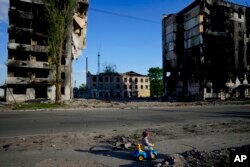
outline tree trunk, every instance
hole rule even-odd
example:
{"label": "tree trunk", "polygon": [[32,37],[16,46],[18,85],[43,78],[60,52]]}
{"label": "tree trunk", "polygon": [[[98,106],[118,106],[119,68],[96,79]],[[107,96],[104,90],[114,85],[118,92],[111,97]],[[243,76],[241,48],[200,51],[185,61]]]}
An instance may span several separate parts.
{"label": "tree trunk", "polygon": [[61,77],[61,62],[63,51],[63,45],[64,43],[62,37],[61,38],[60,43],[58,56],[57,59],[56,79],[56,103],[61,103],[61,88],[62,84]]}
{"label": "tree trunk", "polygon": [[[60,103],[61,101],[61,63],[58,63],[56,69],[57,67],[56,72],[56,103]],[[61,60],[61,56],[58,56],[58,62],[62,62],[59,60]]]}

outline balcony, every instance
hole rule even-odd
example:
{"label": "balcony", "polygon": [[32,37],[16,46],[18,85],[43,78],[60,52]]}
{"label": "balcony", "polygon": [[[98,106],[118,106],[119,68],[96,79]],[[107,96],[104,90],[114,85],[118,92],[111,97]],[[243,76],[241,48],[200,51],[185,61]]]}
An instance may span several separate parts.
{"label": "balcony", "polygon": [[45,33],[41,32],[36,32],[32,29],[34,28],[27,28],[15,27],[14,25],[10,25],[8,29],[9,34],[10,33],[23,34],[29,34],[27,35],[32,34],[34,34],[39,37],[47,37],[47,35]]}
{"label": "balcony", "polygon": [[16,8],[11,7],[9,10],[9,16],[15,16],[25,19],[33,19],[34,17],[32,13],[31,12],[27,12],[15,9]]}
{"label": "balcony", "polygon": [[28,77],[8,77],[6,83],[9,84],[22,84],[22,85],[34,83],[40,84],[39,83],[49,84],[49,78],[32,78],[32,79]]}
{"label": "balcony", "polygon": [[31,46],[33,45],[22,44],[16,43],[8,43],[8,49],[17,50],[27,51],[40,52],[48,52],[48,48],[47,46],[35,45]]}
{"label": "balcony", "polygon": [[41,0],[20,0],[20,1],[32,3],[39,4],[43,4],[43,1]]}
{"label": "balcony", "polygon": [[50,69],[49,63],[47,62],[43,62],[29,61],[13,60],[8,60],[8,61],[7,65],[10,66],[20,67],[29,68],[35,68],[46,69]]}

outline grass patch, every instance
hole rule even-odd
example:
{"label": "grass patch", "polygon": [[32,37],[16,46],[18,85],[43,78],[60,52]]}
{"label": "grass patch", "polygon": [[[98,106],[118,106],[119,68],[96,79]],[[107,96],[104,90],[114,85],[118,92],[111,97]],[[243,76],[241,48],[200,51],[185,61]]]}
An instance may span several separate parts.
{"label": "grass patch", "polygon": [[64,104],[55,104],[51,103],[53,104],[39,103],[30,103],[26,104],[16,104],[11,108],[14,110],[23,110],[38,109],[52,109],[65,107],[68,105]]}
{"label": "grass patch", "polygon": [[244,101],[243,100],[243,104],[250,104],[250,100],[248,99]]}

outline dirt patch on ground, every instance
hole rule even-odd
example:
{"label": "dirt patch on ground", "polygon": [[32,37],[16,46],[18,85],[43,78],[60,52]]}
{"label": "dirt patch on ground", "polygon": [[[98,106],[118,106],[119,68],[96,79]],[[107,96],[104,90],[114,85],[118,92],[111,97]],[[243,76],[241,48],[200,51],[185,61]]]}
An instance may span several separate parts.
{"label": "dirt patch on ground", "polygon": [[53,167],[57,166],[62,167],[108,167],[104,165],[103,164],[96,162],[98,161],[87,160],[89,161],[83,160],[78,160],[74,161],[70,160],[63,160],[51,159],[47,159],[49,160],[44,160],[40,162],[39,162],[34,166],[37,167]]}
{"label": "dirt patch on ground", "polygon": [[[230,150],[238,148],[232,148],[228,143],[233,142],[234,138],[228,139],[226,138],[228,134],[237,136],[238,134],[245,135],[246,133],[245,139],[250,135],[250,120],[246,119],[236,120],[224,120],[222,119],[215,122],[200,120],[177,123],[168,123],[164,125],[152,127],[149,129],[138,128],[130,129],[117,130],[76,133],[61,133],[44,135],[0,138],[0,154],[3,154],[7,152],[22,152],[24,153],[34,151],[48,151],[52,150],[57,151],[63,151],[67,149],[73,150],[76,148],[93,148],[93,146],[104,145],[108,145],[114,148],[129,143],[127,146],[122,148],[123,149],[131,150],[133,144],[140,142],[142,131],[147,130],[151,132],[150,141],[154,143],[162,155],[166,156],[170,152],[160,150],[161,145],[168,147],[169,143],[176,141],[182,142],[186,139],[191,140],[202,139],[212,135],[214,141],[216,141],[216,136],[224,136],[225,141],[232,140],[229,142],[225,142],[222,149],[218,149],[214,151],[209,150],[209,153],[205,150],[202,151],[194,147],[195,148],[190,147],[189,151],[178,154],[183,157],[189,166],[221,166],[221,164],[227,165]],[[105,166],[104,164],[94,160],[75,160],[55,159],[52,158],[36,162],[36,167],[45,166],[92,166],[94,167]],[[209,142],[204,144],[203,141],[198,140],[192,142],[200,143],[200,145],[206,145],[210,148]],[[166,161],[158,164],[155,163],[151,165],[165,165]],[[235,143],[238,144],[240,139]],[[173,149],[177,149],[178,145]],[[249,146],[245,147],[249,150]]]}
{"label": "dirt patch on ground", "polygon": [[[129,109],[150,108],[157,108],[176,107],[197,106],[218,105],[241,105],[250,104],[250,100],[228,100],[224,101],[218,100],[205,101],[189,102],[175,102],[157,101],[153,101],[149,99],[75,99],[71,100],[62,102],[65,106],[58,108],[52,108],[55,109],[61,109],[59,110],[68,109],[76,109],[81,110],[85,109],[104,108],[110,108]],[[18,104],[6,103],[2,103],[0,106],[0,112],[3,112],[15,110],[15,109]],[[22,104],[49,103],[53,103],[53,102],[46,99],[37,99],[32,102],[29,101],[25,103],[20,103]],[[45,109],[32,109],[32,111],[34,111],[47,110]],[[25,110],[29,110],[31,111],[30,109],[23,109]]]}
{"label": "dirt patch on ground", "polygon": [[1,146],[0,151],[22,151],[43,150],[48,150],[52,149],[61,150],[67,148],[83,147],[90,146],[94,145],[98,143],[99,139],[104,137],[106,136],[101,135],[98,133],[60,133],[56,134],[41,135],[33,136],[16,137],[4,138],[0,138],[0,142]]}
{"label": "dirt patch on ground", "polygon": [[127,129],[124,135],[124,131],[117,131],[113,130],[107,131],[76,133],[61,133],[44,135],[30,136],[15,137],[5,138],[0,138],[0,152],[5,151],[22,151],[39,150],[54,149],[61,150],[67,148],[84,147],[89,146],[89,147],[93,146],[97,144],[107,144],[111,145],[116,146],[120,144],[133,143],[139,143],[141,140],[141,135],[142,131],[146,130],[151,132],[150,139],[153,143],[164,141],[171,139],[179,139],[185,137],[190,137],[195,136],[223,134],[234,133],[250,133],[250,120],[233,120],[231,121],[218,121],[214,123],[207,121],[202,121],[179,123],[169,123],[165,126],[158,127],[154,127],[149,129]]}

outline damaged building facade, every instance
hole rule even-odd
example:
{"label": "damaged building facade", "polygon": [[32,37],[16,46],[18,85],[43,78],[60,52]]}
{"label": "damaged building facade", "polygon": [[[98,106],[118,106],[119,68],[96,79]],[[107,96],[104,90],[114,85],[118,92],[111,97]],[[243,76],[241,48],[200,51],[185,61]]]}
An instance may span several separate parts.
{"label": "damaged building facade", "polygon": [[150,84],[149,77],[144,75],[139,74],[133,71],[128,71],[130,72],[122,73],[123,74],[117,73],[101,73],[96,75],[92,75],[89,71],[87,77],[87,86],[89,93],[89,97],[92,98],[133,98],[146,97],[150,97]]}
{"label": "damaged building facade", "polygon": [[[234,96],[242,96],[249,97],[250,66],[250,8],[248,7],[221,0],[195,0],[194,2],[176,14],[165,15],[162,20],[163,60],[163,77],[165,97],[173,97],[180,100],[184,100],[191,97],[214,98]],[[238,89],[241,85],[246,89],[242,92]]]}
{"label": "damaged building facade", "polygon": [[[46,46],[47,36],[47,28],[46,23],[43,18],[44,14],[43,10],[43,0],[10,0],[9,17],[9,27],[8,29],[9,35],[7,69],[7,77],[5,85],[5,96],[7,102],[19,102],[33,99],[42,98],[53,100],[55,100],[55,87],[52,82],[53,79],[51,74],[53,73],[50,65],[51,59],[48,53],[48,47]],[[78,0],[77,6],[75,10],[73,17],[72,15],[73,25],[71,28],[70,37],[65,43],[65,51],[61,61],[62,69],[61,77],[62,79],[62,86],[61,91],[63,100],[67,100],[73,98],[72,79],[72,61],[80,56],[81,53],[85,46],[86,36],[88,0]]]}

